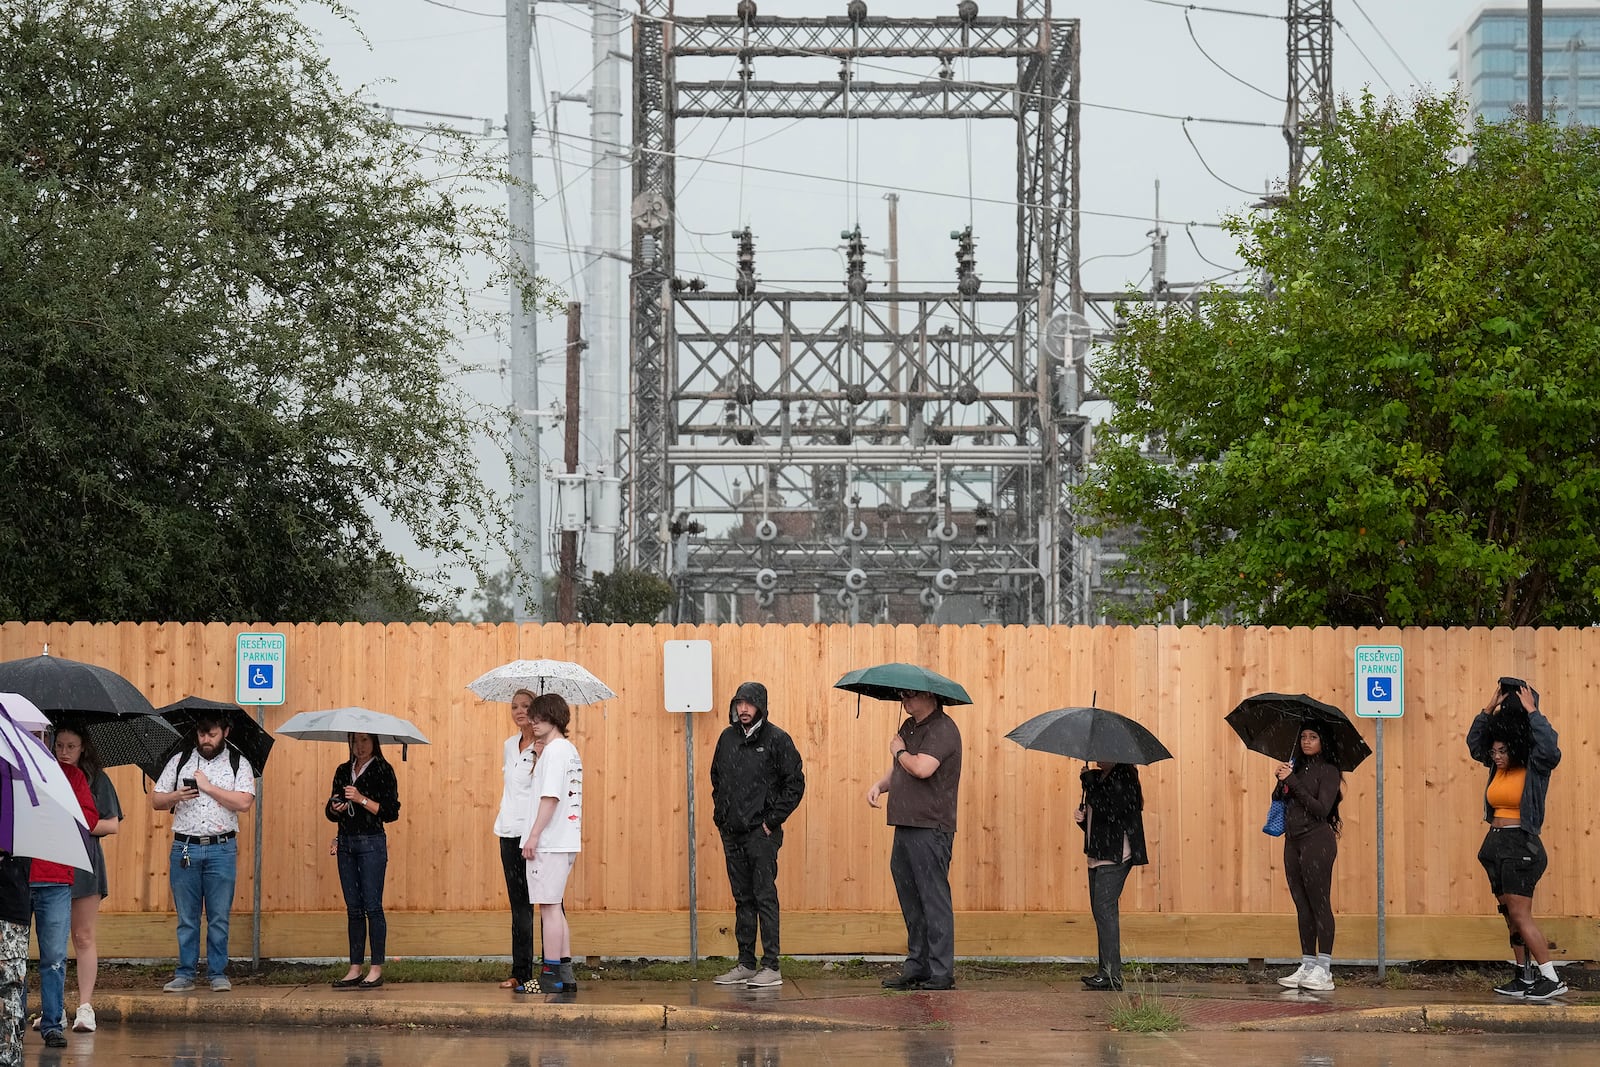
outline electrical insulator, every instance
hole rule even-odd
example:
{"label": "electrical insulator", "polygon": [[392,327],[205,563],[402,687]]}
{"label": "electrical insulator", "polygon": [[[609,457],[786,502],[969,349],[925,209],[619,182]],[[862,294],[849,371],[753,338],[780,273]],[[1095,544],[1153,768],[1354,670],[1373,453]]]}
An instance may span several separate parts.
{"label": "electrical insulator", "polygon": [[747,297],[754,293],[756,287],[753,234],[747,226],[743,230],[734,232],[731,236],[737,241],[737,277],[735,287],[738,293]]}
{"label": "electrical insulator", "polygon": [[841,232],[841,238],[846,239],[847,273],[846,281],[847,291],[854,297],[860,297],[865,295],[867,284],[865,273],[866,246],[859,225],[852,230]]}
{"label": "electrical insulator", "polygon": [[957,241],[956,259],[957,267],[958,291],[964,295],[971,295],[977,292],[981,282],[976,273],[975,244],[971,226],[958,231],[951,231],[951,238]]}

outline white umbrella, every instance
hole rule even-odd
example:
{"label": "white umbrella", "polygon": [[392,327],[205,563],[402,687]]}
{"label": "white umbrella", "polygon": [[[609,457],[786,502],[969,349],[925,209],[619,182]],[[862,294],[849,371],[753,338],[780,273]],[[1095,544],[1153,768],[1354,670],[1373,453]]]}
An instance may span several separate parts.
{"label": "white umbrella", "polygon": [[430,743],[414,724],[405,719],[358,707],[346,707],[337,709],[301,712],[293,716],[277,729],[278,734],[303,740],[346,741],[350,733],[370,734],[381,743],[408,745]]}
{"label": "white umbrella", "polygon": [[561,696],[570,704],[578,706],[616,698],[616,694],[584,667],[573,662],[539,659],[535,660],[517,660],[487,672],[467,687],[483,700],[509,702],[517,690],[526,689],[536,694],[553,693]]}
{"label": "white umbrella", "polygon": [[18,693],[0,692],[0,706],[8,713],[15,724],[30,732],[36,730],[47,731],[53,728],[49,718],[30,700]]}
{"label": "white umbrella", "polygon": [[91,869],[87,845],[89,830],[75,791],[61,766],[45,746],[14,721],[8,709],[13,694],[6,694],[0,709],[0,849],[15,855],[57,862],[85,870]]}

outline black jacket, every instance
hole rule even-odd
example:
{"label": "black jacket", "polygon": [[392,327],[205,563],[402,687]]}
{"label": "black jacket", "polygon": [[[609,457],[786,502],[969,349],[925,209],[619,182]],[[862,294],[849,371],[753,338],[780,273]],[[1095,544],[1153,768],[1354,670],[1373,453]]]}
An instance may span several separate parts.
{"label": "black jacket", "polygon": [[343,813],[335,812],[332,806],[334,795],[342,799],[345,787],[351,784],[352,765],[350,761],[341,763],[334,774],[330,798],[325,804],[325,817],[338,824],[338,834],[348,836],[377,835],[386,833],[382,824],[397,821],[401,807],[396,776],[391,764],[380,755],[376,757],[355,783],[360,794],[378,802],[378,809],[375,813],[358,806]]}
{"label": "black jacket", "polygon": [[[1541,834],[1550,775],[1561,759],[1557,733],[1542,712],[1534,711],[1528,715],[1531,738],[1520,808],[1519,823],[1523,829],[1537,836]],[[1490,752],[1492,745],[1491,726],[1494,716],[1480,711],[1469,729],[1467,744],[1472,758],[1489,767],[1488,781],[1492,782],[1495,772]],[[1485,800],[1485,821],[1491,821],[1493,812]]]}
{"label": "black jacket", "polygon": [[1084,803],[1092,812],[1085,828],[1084,854],[1092,859],[1121,863],[1124,854],[1123,839],[1127,837],[1130,865],[1146,865],[1148,861],[1142,817],[1143,799],[1136,768],[1123,764],[1104,772],[1090,767],[1081,773]]}
{"label": "black jacket", "polygon": [[32,861],[26,857],[13,856],[8,853],[0,852],[0,919],[26,927],[31,923],[32,915],[29,882]]}
{"label": "black jacket", "polygon": [[1294,760],[1295,769],[1280,783],[1275,794],[1286,801],[1285,816],[1286,833],[1293,838],[1330,824],[1340,797],[1342,773],[1338,767],[1319,756],[1309,758],[1299,757]]}
{"label": "black jacket", "polygon": [[[802,801],[805,784],[802,760],[789,734],[769,722],[766,687],[759,683],[749,682],[741,684],[730,704],[730,723],[718,740],[710,772],[715,824],[722,833],[739,834],[765,827],[777,831]],[[760,710],[748,738],[732,707],[741,700],[747,700]]]}

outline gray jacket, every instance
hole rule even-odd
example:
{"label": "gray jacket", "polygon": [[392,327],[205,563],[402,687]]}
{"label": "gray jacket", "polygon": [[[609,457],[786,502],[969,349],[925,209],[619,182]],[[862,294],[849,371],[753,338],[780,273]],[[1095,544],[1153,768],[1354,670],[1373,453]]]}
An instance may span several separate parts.
{"label": "gray jacket", "polygon": [[[1520,807],[1520,826],[1536,836],[1541,833],[1550,774],[1561,760],[1557,733],[1542,712],[1534,711],[1529,713],[1531,737],[1523,792]],[[1489,781],[1493,781],[1494,771],[1490,750],[1492,744],[1489,734],[1491,714],[1479,712],[1467,733],[1467,746],[1473,759],[1490,767]],[[1491,821],[1493,812],[1485,799],[1485,822]]]}

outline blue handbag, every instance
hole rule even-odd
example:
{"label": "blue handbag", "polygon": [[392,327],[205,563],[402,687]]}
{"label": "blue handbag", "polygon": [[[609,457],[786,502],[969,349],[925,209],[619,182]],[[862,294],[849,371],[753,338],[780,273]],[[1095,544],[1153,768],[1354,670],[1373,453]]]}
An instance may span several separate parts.
{"label": "blue handbag", "polygon": [[1261,831],[1270,836],[1282,836],[1285,832],[1285,800],[1276,797],[1271,803],[1266,821]]}

